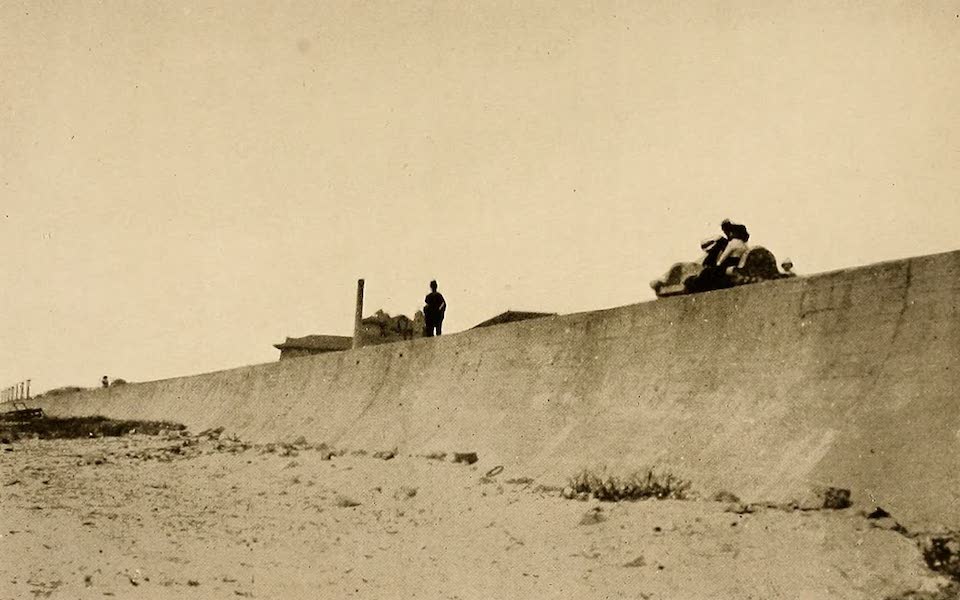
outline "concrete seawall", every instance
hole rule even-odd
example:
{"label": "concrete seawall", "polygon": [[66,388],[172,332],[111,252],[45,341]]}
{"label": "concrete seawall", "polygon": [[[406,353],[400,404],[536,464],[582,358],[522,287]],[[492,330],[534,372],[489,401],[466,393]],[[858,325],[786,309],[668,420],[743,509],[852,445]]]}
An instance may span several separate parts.
{"label": "concrete seawall", "polygon": [[725,291],[659,300],[615,309],[534,320],[456,334],[83,393],[39,403],[50,415],[103,415],[116,418],[161,419],[180,421],[195,431],[219,425],[247,440],[274,441],[299,437],[351,449],[399,449],[404,452],[477,451],[484,466],[505,465],[510,476],[528,476],[559,483],[582,466],[605,465],[617,470],[658,464],[687,477],[705,494],[724,488],[748,500],[787,500],[818,484],[851,488],[856,505],[882,506],[903,523],[923,530],[960,525],[960,251],[801,278],[746,286]]}

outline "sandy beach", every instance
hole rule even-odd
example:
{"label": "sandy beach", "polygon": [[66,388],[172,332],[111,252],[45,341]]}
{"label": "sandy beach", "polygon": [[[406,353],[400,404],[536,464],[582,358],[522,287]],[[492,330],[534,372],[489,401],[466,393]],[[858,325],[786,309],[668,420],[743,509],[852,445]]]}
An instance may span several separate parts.
{"label": "sandy beach", "polygon": [[23,440],[4,445],[0,458],[0,598],[403,598],[472,599],[503,598],[756,598],[884,599],[914,591],[934,592],[947,581],[928,570],[916,542],[897,532],[892,519],[870,520],[858,509],[805,511],[774,509],[738,510],[737,504],[700,499],[609,502],[571,500],[520,473],[500,472],[482,460],[472,465],[412,456],[379,457],[360,451],[340,455],[303,445],[251,445],[235,440],[168,432],[162,435],[70,440]]}

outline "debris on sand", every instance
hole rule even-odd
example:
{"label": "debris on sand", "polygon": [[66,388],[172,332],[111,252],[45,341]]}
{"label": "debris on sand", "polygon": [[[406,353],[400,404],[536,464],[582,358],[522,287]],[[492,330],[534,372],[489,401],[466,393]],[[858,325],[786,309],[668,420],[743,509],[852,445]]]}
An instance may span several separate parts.
{"label": "debris on sand", "polygon": [[361,503],[347,496],[342,495],[338,495],[334,502],[337,507],[346,508],[356,507],[361,505]]}
{"label": "debris on sand", "polygon": [[533,484],[535,480],[530,477],[519,477],[517,478],[511,478],[506,480],[505,483],[513,485],[528,485]]}
{"label": "debris on sand", "polygon": [[905,535],[909,535],[907,529],[894,519],[890,513],[880,507],[876,507],[873,511],[867,512],[865,511],[861,513],[867,519],[871,521],[871,527],[893,531]]}
{"label": "debris on sand", "polygon": [[396,448],[391,450],[388,450],[375,452],[372,456],[375,458],[383,460],[388,460],[392,459],[396,457],[398,452]]}
{"label": "debris on sand", "polygon": [[399,500],[412,498],[416,496],[418,492],[418,488],[406,486],[402,486],[394,493],[393,498]]}
{"label": "debris on sand", "polygon": [[488,471],[484,476],[484,477],[488,478],[492,478],[498,475],[503,472],[504,468],[502,465],[497,465]]}
{"label": "debris on sand", "polygon": [[205,437],[211,440],[219,440],[220,434],[224,432],[224,427],[218,427],[204,430],[197,434],[197,437]]}
{"label": "debris on sand", "polygon": [[840,510],[848,508],[852,505],[851,498],[851,492],[849,489],[825,486],[812,487],[807,494],[796,504],[800,510]]}
{"label": "debris on sand", "polygon": [[642,555],[637,557],[630,561],[629,561],[622,565],[624,567],[644,567],[647,563]]}
{"label": "debris on sand", "polygon": [[471,465],[479,461],[478,454],[475,452],[455,452],[452,456],[452,463],[462,463],[466,464]]}
{"label": "debris on sand", "polygon": [[716,493],[712,498],[713,501],[723,503],[740,503],[740,498],[734,494],[725,490],[721,490]]}
{"label": "debris on sand", "polygon": [[138,434],[153,436],[172,430],[184,430],[185,426],[175,423],[160,421],[115,420],[100,416],[91,416],[87,417],[47,417],[25,421],[0,424],[0,430],[6,443],[24,438],[55,439],[66,439],[130,436],[132,430]]}
{"label": "debris on sand", "polygon": [[585,513],[579,521],[579,525],[595,525],[603,522],[607,520],[606,514],[604,515],[601,507],[594,507]]}

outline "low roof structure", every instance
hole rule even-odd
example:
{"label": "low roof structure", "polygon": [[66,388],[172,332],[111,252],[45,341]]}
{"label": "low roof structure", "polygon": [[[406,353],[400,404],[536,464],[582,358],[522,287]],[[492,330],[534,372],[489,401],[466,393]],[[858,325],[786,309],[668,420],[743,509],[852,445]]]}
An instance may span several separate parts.
{"label": "low roof structure", "polygon": [[275,344],[274,347],[280,350],[308,350],[316,352],[323,352],[345,350],[350,349],[352,345],[352,337],[348,336],[322,335],[309,335],[304,337],[296,338],[287,337],[285,342],[279,344]]}

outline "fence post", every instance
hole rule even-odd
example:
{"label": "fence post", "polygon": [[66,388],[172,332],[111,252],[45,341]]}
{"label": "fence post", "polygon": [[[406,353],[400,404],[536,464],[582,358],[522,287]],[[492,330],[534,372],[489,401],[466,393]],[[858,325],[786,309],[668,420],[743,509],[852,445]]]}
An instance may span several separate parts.
{"label": "fence post", "polygon": [[354,328],[354,332],[352,342],[352,348],[356,349],[360,347],[362,343],[362,316],[363,304],[364,286],[365,282],[364,279],[359,279],[357,285],[356,306]]}

